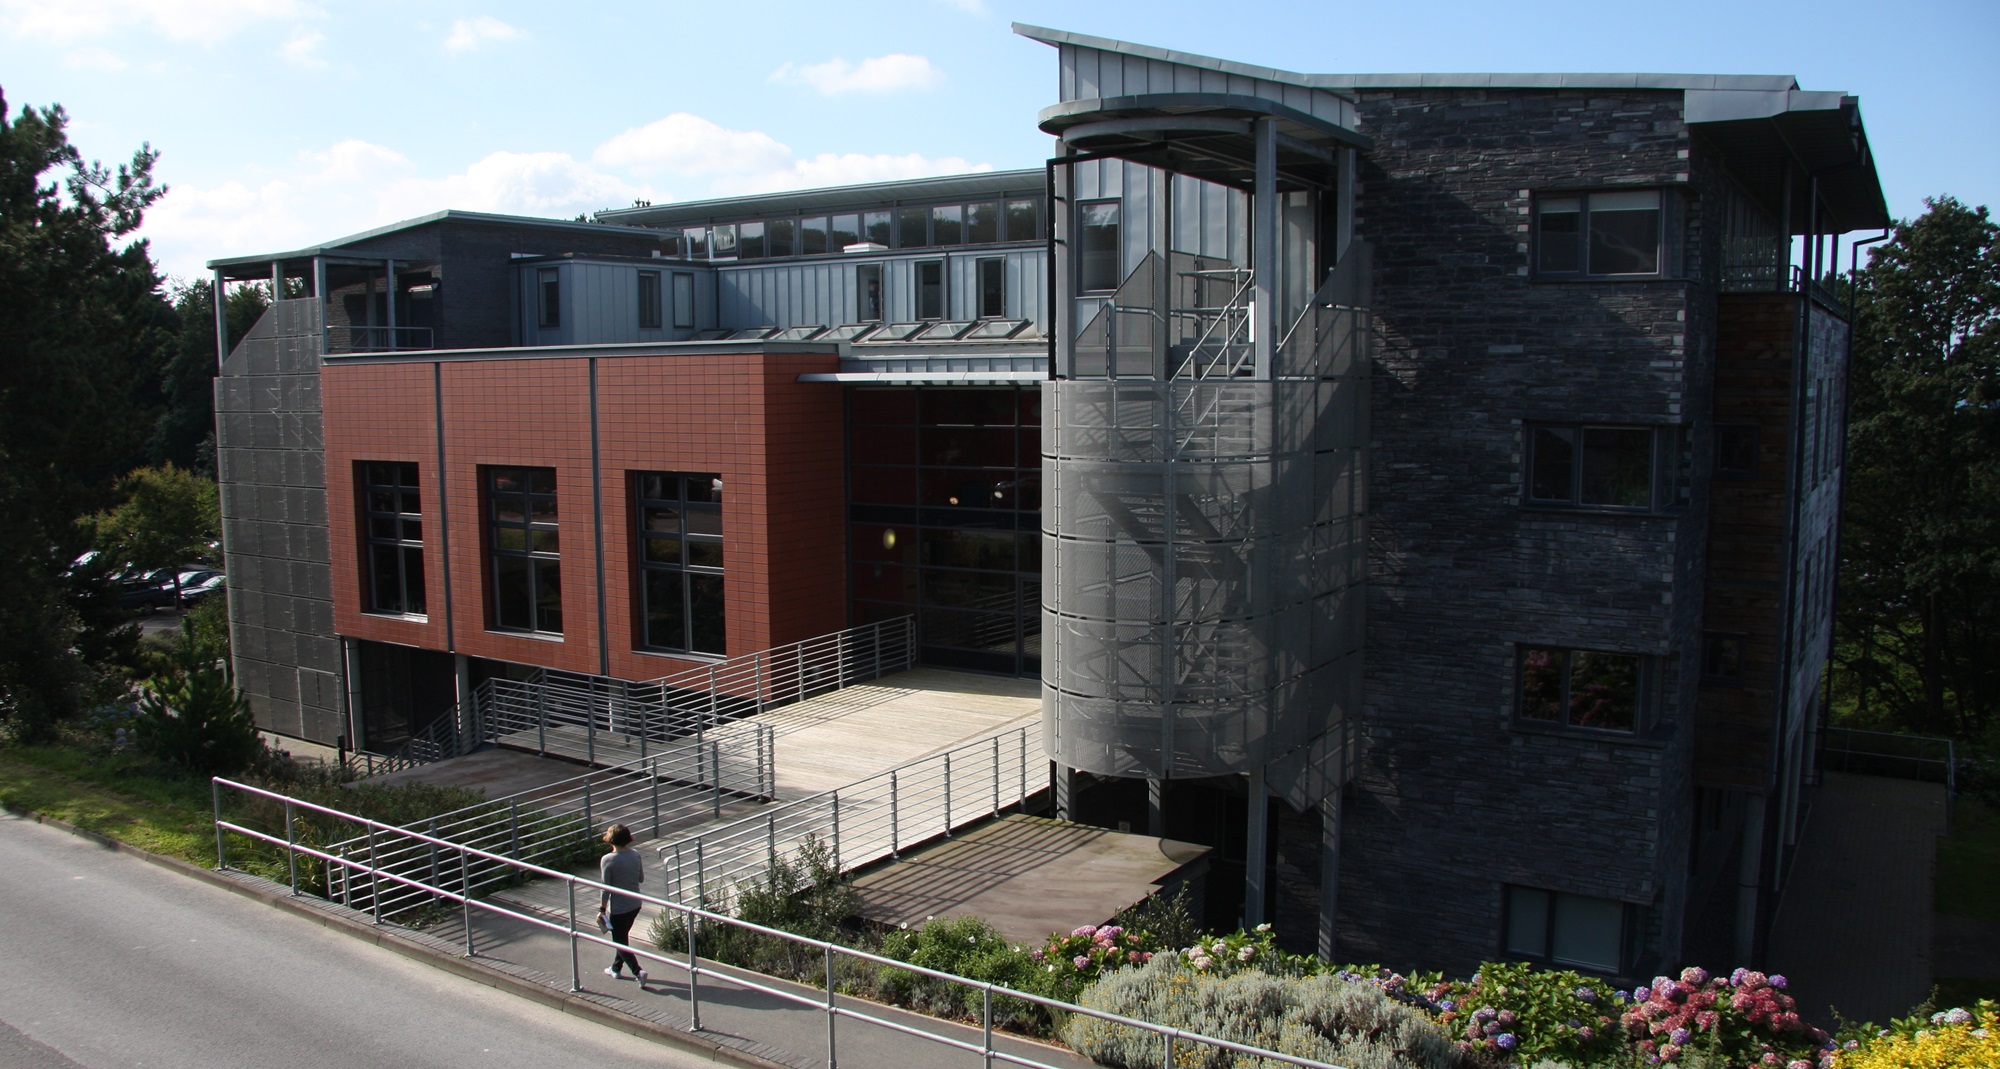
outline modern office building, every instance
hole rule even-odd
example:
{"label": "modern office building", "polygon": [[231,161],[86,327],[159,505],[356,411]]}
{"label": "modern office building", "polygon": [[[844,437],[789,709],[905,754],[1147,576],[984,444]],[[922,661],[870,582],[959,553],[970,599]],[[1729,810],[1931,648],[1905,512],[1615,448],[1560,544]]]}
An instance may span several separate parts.
{"label": "modern office building", "polygon": [[1889,223],[1855,99],[1778,77],[1641,75],[1304,75],[1033,27],[1016,30],[1056,50],[1058,94],[1036,120],[1055,145],[1045,168],[607,211],[588,224],[444,212],[306,249],[215,261],[218,283],[267,280],[295,287],[223,361],[216,400],[236,668],[261,723],[277,732],[383,751],[460,708],[481,679],[541,669],[634,682],[871,621],[914,614],[925,663],[1042,679],[1053,797],[1065,815],[1214,845],[1213,915],[1274,922],[1292,944],[1345,959],[1452,969],[1507,955],[1616,974],[1677,964],[1700,933],[1729,932],[1718,952],[1752,956],[1809,779],[1839,511],[1848,325],[1840,300],[1811,283],[1838,263],[1840,235]]}

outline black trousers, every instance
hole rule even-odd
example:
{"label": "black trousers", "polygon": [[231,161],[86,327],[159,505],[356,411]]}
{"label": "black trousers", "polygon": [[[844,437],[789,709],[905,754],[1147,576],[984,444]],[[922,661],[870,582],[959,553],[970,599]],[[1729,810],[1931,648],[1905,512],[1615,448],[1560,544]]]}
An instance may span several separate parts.
{"label": "black trousers", "polygon": [[[609,914],[611,937],[614,942],[623,946],[629,946],[629,934],[640,912],[637,908],[627,912]],[[612,967],[616,971],[628,966],[634,975],[642,971],[640,959],[630,951],[621,949],[617,952]]]}

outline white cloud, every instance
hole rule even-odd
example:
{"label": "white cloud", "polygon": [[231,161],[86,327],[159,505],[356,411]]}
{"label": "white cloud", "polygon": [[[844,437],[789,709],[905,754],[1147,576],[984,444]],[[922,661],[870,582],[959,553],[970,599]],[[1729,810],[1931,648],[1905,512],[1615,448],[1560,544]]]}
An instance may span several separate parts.
{"label": "white cloud", "polygon": [[843,58],[836,58],[821,63],[801,65],[787,63],[771,73],[769,80],[775,83],[805,85],[827,96],[851,93],[881,93],[932,88],[944,82],[943,75],[926,57],[899,53],[864,59],[857,65]]}
{"label": "white cloud", "polygon": [[[558,151],[496,151],[448,175],[425,174],[410,158],[387,146],[353,138],[298,155],[266,171],[204,187],[167,176],[172,190],[150,211],[144,231],[164,272],[183,278],[203,277],[205,260],[303,247],[444,209],[563,218],[631,204],[637,198],[663,204],[673,197],[727,196],[985,171],[992,166],[958,157],[931,158],[918,154],[823,153],[803,158],[765,132],[732,130],[695,115],[677,113],[606,139],[586,160]],[[662,176],[688,188],[668,192],[650,183]]]}
{"label": "white cloud", "polygon": [[626,130],[600,145],[592,157],[600,164],[625,168],[641,175],[665,171],[683,174],[726,173],[764,171],[785,166],[793,156],[789,148],[761,131],[732,131],[693,114],[674,113],[647,125]]}
{"label": "white cloud", "polygon": [[123,70],[129,65],[122,57],[106,49],[93,47],[74,50],[65,54],[63,62],[65,67],[70,69],[110,73]]}
{"label": "white cloud", "polygon": [[329,64],[318,53],[319,46],[326,41],[326,35],[320,32],[300,30],[279,49],[279,55],[294,65],[313,69],[324,68]]}
{"label": "white cloud", "polygon": [[184,278],[203,277],[207,259],[302,247],[447,208],[561,218],[629,204],[637,198],[655,199],[649,186],[632,183],[559,152],[494,152],[456,173],[438,177],[424,176],[408,158],[388,147],[350,139],[294,158],[267,176],[202,187],[178,181],[149,213],[143,234],[152,241],[155,259],[166,273]]}
{"label": "white cloud", "polygon": [[454,22],[451,31],[444,42],[444,47],[448,52],[459,53],[470,51],[490,42],[517,39],[525,36],[524,31],[504,22],[486,15],[482,15],[469,19],[459,19]]}
{"label": "white cloud", "polygon": [[930,158],[914,153],[899,155],[877,154],[872,155],[821,153],[809,159],[796,160],[787,168],[746,176],[741,181],[720,183],[719,193],[756,193],[982,172],[993,170],[992,165],[972,162],[959,157]]}
{"label": "white cloud", "polygon": [[96,38],[135,28],[159,33],[172,40],[214,42],[254,23],[283,19],[293,20],[320,14],[319,9],[303,0],[0,0],[0,31],[12,36],[64,42]]}

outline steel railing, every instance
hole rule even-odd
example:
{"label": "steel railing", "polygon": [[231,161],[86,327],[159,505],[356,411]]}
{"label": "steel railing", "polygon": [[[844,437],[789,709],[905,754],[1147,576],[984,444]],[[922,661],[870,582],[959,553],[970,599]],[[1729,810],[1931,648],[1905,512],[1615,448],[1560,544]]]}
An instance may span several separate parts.
{"label": "steel railing", "polygon": [[[654,755],[429,817],[422,827],[426,834],[529,862],[554,863],[592,847],[598,830],[612,821],[628,824],[640,839],[653,839],[696,823],[720,818],[729,803],[756,798],[755,786],[766,780],[766,770],[712,740],[707,746]],[[401,871],[426,870],[436,864],[435,856],[397,852],[358,834],[327,844],[326,850],[343,856],[372,856],[376,864]],[[326,896],[355,908],[375,908],[372,889],[345,882],[336,870],[328,870]],[[379,905],[391,916],[424,904],[420,898],[392,894]]]}
{"label": "steel railing", "polygon": [[[1085,1016],[1159,1036],[1165,1065],[1176,1065],[1177,1049],[1185,1044],[1203,1045],[1302,1069],[1341,1069],[1329,1064],[1077,1005],[750,923],[684,902],[618,890],[678,917],[687,937],[686,951],[672,954],[634,942],[628,949],[644,961],[676,971],[684,977],[692,1028],[701,1032],[701,982],[705,977],[824,1013],[826,1021],[825,1055],[829,1069],[838,1069],[839,1019],[859,1021],[981,1057],[984,1065],[1000,1062],[1037,1069],[1059,1068],[1001,1048],[995,1042],[995,1002],[1007,998],[1063,1014]],[[583,991],[579,948],[587,942],[610,950],[618,944],[578,922],[595,916],[594,908],[579,915],[577,900],[617,890],[599,882],[258,788],[217,777],[213,781],[218,869],[228,869],[227,833],[286,851],[293,895],[301,893],[297,874],[300,855],[346,872],[349,882],[393,883],[415,894],[459,905],[467,957],[479,957],[474,920],[475,911],[562,935],[569,943],[570,991]],[[978,992],[982,1015],[981,1038],[977,1043],[902,1023],[872,1004],[842,1005],[837,999],[837,966],[844,959],[876,968],[893,968]],[[803,991],[748,970],[705,964],[699,952],[702,926],[726,926],[795,945],[820,955],[826,966],[821,991]],[[411,874],[300,843],[292,828],[299,810],[362,826],[371,842],[436,853],[441,859],[435,878]],[[507,870],[516,882],[539,878],[561,881],[566,887],[567,915],[560,919],[479,898],[473,871]],[[283,835],[221,819],[223,791],[283,805]]]}
{"label": "steel railing", "polygon": [[454,705],[387,754],[357,751],[348,756],[349,764],[366,777],[385,774],[458,756],[467,751],[464,737],[458,729],[457,709]]}
{"label": "steel railing", "polygon": [[754,793],[771,795],[772,742],[769,728],[745,720],[763,711],[914,667],[916,654],[914,617],[905,616],[741,656],[644,683],[539,669],[526,680],[488,679],[476,690],[477,739],[592,763],[621,763],[665,749],[720,740],[726,749],[754,751],[767,777]]}
{"label": "steel railing", "polygon": [[406,326],[328,325],[328,352],[371,352],[431,349],[435,347],[432,328]]}
{"label": "steel railing", "polygon": [[1956,762],[1954,741],[1948,738],[1908,735],[1829,726],[1823,730],[1819,760],[1820,769],[1910,779],[1943,784],[1946,790],[1946,816],[1949,821],[1956,788]]}
{"label": "steel railing", "polygon": [[839,871],[850,871],[899,854],[904,849],[937,838],[1021,804],[1046,786],[1039,722],[912,762],[836,789],[768,807],[753,814],[656,847],[669,893],[717,908],[729,908],[742,886],[765,873],[776,859],[792,855],[810,836],[828,845]]}

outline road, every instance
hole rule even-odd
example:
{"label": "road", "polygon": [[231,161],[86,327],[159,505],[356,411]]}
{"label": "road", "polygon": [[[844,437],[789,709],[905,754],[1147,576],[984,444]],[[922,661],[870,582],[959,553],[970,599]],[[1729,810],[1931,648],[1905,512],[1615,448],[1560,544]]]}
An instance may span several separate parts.
{"label": "road", "polygon": [[289,1069],[516,1067],[540,1069],[710,1066],[714,1061],[578,1019],[331,931],[238,895],[10,814],[0,813],[0,1065],[10,1069]]}

